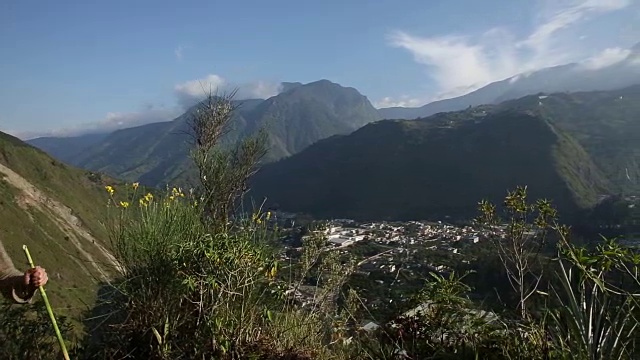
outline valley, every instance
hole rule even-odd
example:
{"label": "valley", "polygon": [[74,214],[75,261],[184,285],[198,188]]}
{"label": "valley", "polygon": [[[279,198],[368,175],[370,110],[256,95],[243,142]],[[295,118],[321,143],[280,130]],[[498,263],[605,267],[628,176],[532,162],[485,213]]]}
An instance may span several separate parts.
{"label": "valley", "polygon": [[[1,60],[0,113],[0,259],[22,272],[29,268],[22,249],[27,244],[36,264],[46,269],[49,305],[41,292],[29,304],[0,303],[0,359],[225,359],[306,360],[435,359],[627,360],[640,357],[637,296],[640,284],[640,46],[633,28],[640,6],[630,1],[601,2],[580,0],[561,4],[457,4],[474,16],[463,16],[449,4],[414,3],[410,5],[325,3],[298,16],[292,4],[279,8],[274,4],[234,7],[229,3],[164,7],[135,4],[84,5],[75,12],[61,4],[41,6],[46,18],[23,3],[0,7],[0,22],[6,24],[0,43],[16,47]],[[378,38],[385,34],[387,45],[409,53],[408,59],[381,50]],[[49,310],[62,328],[54,332]]]}

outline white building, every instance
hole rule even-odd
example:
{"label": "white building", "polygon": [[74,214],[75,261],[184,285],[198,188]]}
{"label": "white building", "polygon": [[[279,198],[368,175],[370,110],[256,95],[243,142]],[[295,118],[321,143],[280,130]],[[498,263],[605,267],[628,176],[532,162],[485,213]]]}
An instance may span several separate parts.
{"label": "white building", "polygon": [[341,236],[334,237],[329,239],[328,241],[337,246],[347,246],[352,244],[356,241],[353,238],[347,237],[340,235]]}

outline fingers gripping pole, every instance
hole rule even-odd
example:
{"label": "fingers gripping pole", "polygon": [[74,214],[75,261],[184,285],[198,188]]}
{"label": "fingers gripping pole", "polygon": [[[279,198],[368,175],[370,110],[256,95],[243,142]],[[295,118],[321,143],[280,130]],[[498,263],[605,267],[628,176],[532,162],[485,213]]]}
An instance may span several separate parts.
{"label": "fingers gripping pole", "polygon": [[[42,297],[45,303],[47,311],[52,322],[57,337],[64,356],[64,360],[68,360],[70,359],[63,339],[60,331],[57,324],[54,314],[47,297],[45,290],[43,286],[38,286],[39,290]],[[26,245],[23,245],[23,249],[30,264],[31,268],[35,268],[35,266],[28,249]]]}

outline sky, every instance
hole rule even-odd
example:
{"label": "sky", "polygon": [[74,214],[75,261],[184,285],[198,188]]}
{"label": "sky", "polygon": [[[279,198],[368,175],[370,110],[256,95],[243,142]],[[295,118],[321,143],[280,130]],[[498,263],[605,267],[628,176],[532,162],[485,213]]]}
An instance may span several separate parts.
{"label": "sky", "polygon": [[219,90],[238,89],[237,98],[266,98],[277,94],[281,82],[309,82],[326,79],[357,89],[377,107],[398,106],[419,106],[438,99],[461,95],[492,82],[545,67],[580,61],[590,64],[610,63],[625,56],[629,48],[640,41],[640,0],[363,0],[179,1],[154,0],[64,1],[2,0],[0,4],[0,129],[24,139],[45,135],[61,136],[119,128],[173,119],[198,97],[203,95],[203,85]]}

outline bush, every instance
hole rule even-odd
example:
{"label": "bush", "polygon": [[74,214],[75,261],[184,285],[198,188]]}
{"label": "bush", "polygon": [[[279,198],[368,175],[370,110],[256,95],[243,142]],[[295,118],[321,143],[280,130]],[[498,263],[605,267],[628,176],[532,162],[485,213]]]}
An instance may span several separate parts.
{"label": "bush", "polygon": [[[62,353],[52,324],[48,314],[43,300],[38,299],[32,303],[19,305],[7,303],[2,305],[0,311],[0,359],[13,360],[58,359],[62,358]],[[75,342],[74,329],[69,318],[62,316],[57,316],[56,321],[68,349]]]}

